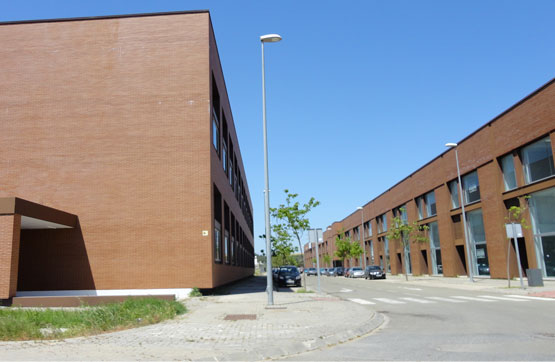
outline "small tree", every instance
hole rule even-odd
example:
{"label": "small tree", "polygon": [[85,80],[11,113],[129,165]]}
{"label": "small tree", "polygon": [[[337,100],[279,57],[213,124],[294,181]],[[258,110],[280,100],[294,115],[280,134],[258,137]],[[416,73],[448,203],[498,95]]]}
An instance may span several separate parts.
{"label": "small tree", "polygon": [[350,245],[350,254],[352,258],[354,258],[358,259],[363,253],[364,252],[361,246],[358,242],[354,241],[352,241]]}
{"label": "small tree", "polygon": [[[298,201],[294,200],[298,197],[298,194],[291,193],[286,188],[284,191],[286,195],[285,204],[280,204],[279,207],[270,209],[272,215],[281,226],[280,231],[290,236],[293,236],[298,242],[299,249],[303,256],[304,261],[304,251],[301,244],[301,240],[304,233],[306,231],[311,227],[307,215],[313,208],[318,206],[320,202],[311,197],[307,204],[300,205]],[[303,282],[306,287],[306,273],[303,273]]]}
{"label": "small tree", "polygon": [[317,259],[316,258],[312,258],[312,262],[313,266],[314,267],[317,262]]}
{"label": "small tree", "polygon": [[323,255],[323,260],[325,264],[325,265],[329,267],[329,265],[332,259],[330,255],[326,253],[326,254]]}
{"label": "small tree", "polygon": [[346,258],[350,257],[351,247],[351,242],[349,237],[345,237],[344,229],[341,229],[339,233],[336,237],[336,239],[335,243],[336,247],[335,256],[339,258],[342,262],[342,266],[344,267],[345,266],[345,262],[344,262]]}
{"label": "small tree", "polygon": [[[524,214],[528,207],[528,199],[530,199],[530,196],[526,195],[523,198],[525,202],[525,206],[512,206],[507,210],[508,214],[505,218],[506,222],[512,224],[520,224],[523,229],[529,229],[530,227],[528,223]],[[507,276],[508,286],[510,289],[510,252],[511,240],[512,239],[508,238],[507,266]],[[517,253],[517,259],[518,257],[518,241],[515,236],[515,250]],[[520,261],[518,259],[516,264],[520,265]],[[522,271],[519,269],[519,275],[521,276]]]}
{"label": "small tree", "polygon": [[[403,220],[400,215],[393,218],[392,225],[387,234],[388,239],[393,241],[398,240],[402,248],[405,264],[405,277],[408,282],[408,256],[405,249],[410,248],[410,243],[422,243],[430,241],[425,235],[425,232],[430,228],[425,225],[420,225],[416,222],[409,223]],[[401,214],[406,210],[402,208],[400,208]]]}

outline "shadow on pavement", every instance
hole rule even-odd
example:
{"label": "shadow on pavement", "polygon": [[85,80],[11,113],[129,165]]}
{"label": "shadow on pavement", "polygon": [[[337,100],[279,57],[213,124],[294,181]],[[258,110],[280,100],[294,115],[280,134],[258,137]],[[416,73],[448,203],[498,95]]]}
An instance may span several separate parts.
{"label": "shadow on pavement", "polygon": [[[245,294],[254,293],[265,292],[266,290],[267,281],[266,276],[252,276],[245,279],[238,281],[216,288],[209,290],[202,290],[203,295],[226,295]],[[274,282],[274,292],[286,292],[290,293],[295,291],[293,289],[285,287],[281,287],[277,288],[277,286]]]}

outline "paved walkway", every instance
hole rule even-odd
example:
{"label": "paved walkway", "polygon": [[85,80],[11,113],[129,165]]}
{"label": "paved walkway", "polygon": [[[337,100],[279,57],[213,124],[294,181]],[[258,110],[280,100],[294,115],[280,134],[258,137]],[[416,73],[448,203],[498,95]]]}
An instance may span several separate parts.
{"label": "paved walkway", "polygon": [[190,310],[187,314],[176,319],[155,325],[90,337],[83,337],[57,341],[25,342],[0,342],[0,359],[5,360],[259,360],[290,355],[344,342],[372,331],[383,323],[383,317],[360,305],[333,297],[311,293],[294,293],[289,289],[274,293],[275,308],[266,309],[265,277],[255,277],[221,291],[222,295],[188,299],[185,303]]}
{"label": "paved walkway", "polygon": [[464,290],[471,290],[500,293],[550,297],[555,298],[555,280],[543,280],[544,287],[528,287],[526,278],[523,279],[524,289],[520,288],[520,280],[517,278],[510,281],[510,289],[506,279],[475,278],[473,283],[466,277],[419,276],[409,276],[408,283],[403,275],[389,275],[388,273],[386,282],[393,283],[403,283],[417,285],[455,289]]}

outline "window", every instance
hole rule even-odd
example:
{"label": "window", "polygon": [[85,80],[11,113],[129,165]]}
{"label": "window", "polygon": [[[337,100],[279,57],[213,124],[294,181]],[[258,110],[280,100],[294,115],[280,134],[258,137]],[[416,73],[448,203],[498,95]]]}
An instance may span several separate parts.
{"label": "window", "polygon": [[435,194],[433,190],[425,195],[427,217],[435,216],[436,214],[436,207]]}
{"label": "window", "polygon": [[416,202],[418,211],[418,215],[419,221],[421,218],[422,220],[424,216],[423,213],[424,206],[423,203],[423,198],[422,196],[416,198]]}
{"label": "window", "polygon": [[221,262],[221,224],[217,221],[215,221],[214,239],[214,243],[215,261],[217,262]]}
{"label": "window", "polygon": [[450,182],[449,182],[448,186],[450,191],[451,197],[452,208],[458,208],[460,207],[459,194],[459,185],[458,180],[454,180]]}
{"label": "window", "polygon": [[505,191],[511,190],[516,188],[517,184],[515,172],[513,156],[511,153],[501,158],[501,169],[502,169]]}
{"label": "window", "polygon": [[555,174],[553,155],[550,139],[548,136],[521,149],[523,167],[524,167],[525,180],[527,184],[537,181]]}
{"label": "window", "polygon": [[468,204],[479,201],[480,199],[480,191],[479,186],[478,175],[476,171],[473,172],[462,177],[462,184],[463,188],[464,198],[465,205]]}
{"label": "window", "polygon": [[482,210],[478,209],[467,213],[466,215],[469,234],[471,245],[471,250],[473,262],[471,266],[474,270],[474,273],[478,275],[490,275],[489,263],[488,258],[484,226],[483,221]]}
{"label": "window", "polygon": [[365,237],[371,237],[372,235],[372,226],[370,221],[364,223],[364,233]]}
{"label": "window", "polygon": [[354,240],[360,240],[360,238],[359,227],[355,227],[354,229],[353,227],[353,232]]}
{"label": "window", "polygon": [[379,215],[376,219],[378,231],[378,233],[386,232],[387,231],[387,227],[386,214]]}
{"label": "window", "polygon": [[375,260],[374,262],[374,253],[373,242],[374,241],[370,240],[369,245],[370,252],[370,256],[371,264],[374,264]]}
{"label": "window", "polygon": [[537,260],[539,266],[542,270],[544,277],[555,277],[555,188],[552,188],[530,194],[530,207],[533,231],[534,235]]}
{"label": "window", "polygon": [[213,128],[213,144],[219,156],[220,149],[219,148],[219,122],[215,110],[213,110],[212,124]]}
{"label": "window", "polygon": [[441,254],[439,235],[438,228],[438,223],[434,222],[429,224],[430,251],[432,262],[432,274],[443,274]]}
{"label": "window", "polygon": [[393,213],[394,217],[399,217],[404,224],[406,224],[408,223],[408,219],[406,209],[406,205],[403,205],[393,209]]}
{"label": "window", "polygon": [[344,238],[345,236],[345,240],[346,239],[350,237],[350,231],[345,231]]}
{"label": "window", "polygon": [[229,145],[229,165],[227,175],[228,176],[231,188],[234,190],[234,153],[233,144],[230,138]]}

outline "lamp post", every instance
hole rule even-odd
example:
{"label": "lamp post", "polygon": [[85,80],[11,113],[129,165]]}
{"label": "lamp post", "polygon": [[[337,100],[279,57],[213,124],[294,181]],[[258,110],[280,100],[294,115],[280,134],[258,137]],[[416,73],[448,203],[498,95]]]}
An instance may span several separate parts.
{"label": "lamp post", "polygon": [[457,143],[448,143],[444,146],[455,149],[457,171],[459,190],[460,202],[461,206],[463,223],[465,242],[467,251],[468,267],[469,265],[468,272],[470,281],[474,283],[473,272],[474,262],[472,258],[472,255],[470,247],[466,222],[466,217],[464,205],[464,199],[463,195],[461,178],[460,174],[459,159],[458,161]]}
{"label": "lamp post", "polygon": [[281,40],[281,36],[274,34],[267,34],[260,37],[262,53],[262,87],[263,109],[263,132],[264,154],[265,191],[264,189],[265,197],[265,228],[266,244],[267,266],[267,283],[268,305],[273,305],[273,278],[271,256],[271,234],[270,225],[269,184],[268,161],[267,131],[266,112],[265,76],[264,53],[264,43],[269,42],[277,42]]}
{"label": "lamp post", "polygon": [[366,270],[366,250],[364,238],[364,233],[363,224],[364,214],[363,207],[361,206],[356,208],[359,210],[361,210],[361,225],[359,234],[362,242],[363,250],[363,255],[364,259],[363,260],[364,270]]}

